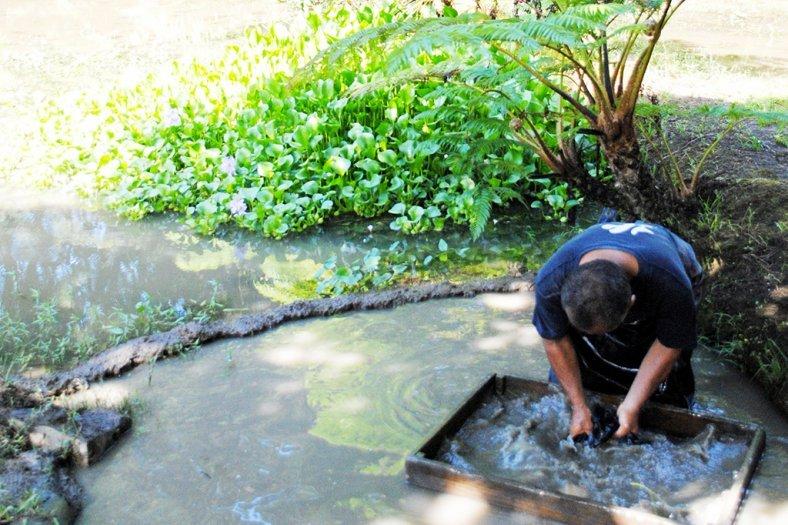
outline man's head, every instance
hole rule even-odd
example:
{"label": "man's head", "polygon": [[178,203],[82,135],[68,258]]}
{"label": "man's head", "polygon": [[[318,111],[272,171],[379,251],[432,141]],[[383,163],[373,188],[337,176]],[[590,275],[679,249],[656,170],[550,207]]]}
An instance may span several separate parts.
{"label": "man's head", "polygon": [[623,320],[634,299],[626,272],[618,265],[606,260],[595,260],[581,265],[567,276],[561,290],[561,304],[568,317],[571,324],[581,331],[590,334],[601,334],[615,329]]}

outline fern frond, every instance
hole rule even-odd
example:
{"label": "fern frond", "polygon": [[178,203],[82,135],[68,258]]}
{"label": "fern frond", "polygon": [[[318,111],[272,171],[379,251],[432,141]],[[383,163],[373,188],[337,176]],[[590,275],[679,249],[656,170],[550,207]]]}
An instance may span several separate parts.
{"label": "fern frond", "polygon": [[469,146],[471,150],[466,154],[478,157],[485,157],[491,154],[501,154],[516,144],[515,142],[504,137],[498,137],[491,139],[482,139],[474,138]]}
{"label": "fern frond", "polygon": [[442,150],[451,150],[458,151],[462,147],[467,147],[469,137],[465,133],[459,132],[444,132],[435,138],[441,149]]}
{"label": "fern frond", "polygon": [[[486,81],[491,81],[498,77],[499,73],[499,68],[491,65],[488,63],[477,63],[468,67],[461,71],[459,76],[463,81],[474,84]],[[494,80],[491,84],[495,85]]]}
{"label": "fern frond", "polygon": [[519,44],[523,49],[531,51],[538,49],[539,45],[535,38],[522,30],[517,22],[506,20],[495,20],[480,25],[473,28],[473,34],[481,40],[485,42],[507,42]]}
{"label": "fern frond", "polygon": [[498,138],[494,136],[505,136],[510,130],[508,122],[501,119],[486,117],[478,117],[469,120],[462,126],[462,130],[483,136],[487,138]]}
{"label": "fern frond", "polygon": [[636,7],[630,3],[625,2],[619,3],[609,3],[595,3],[577,4],[569,7],[562,12],[547,16],[548,19],[560,19],[565,16],[567,20],[581,18],[586,20],[604,24],[609,22],[612,18],[626,14],[632,13],[636,11]]}
{"label": "fern frond", "polygon": [[470,163],[470,158],[482,158],[491,154],[496,154],[500,155],[518,144],[513,140],[506,138],[485,139],[471,136],[466,132],[448,132],[435,139],[439,145],[442,151],[452,151],[461,153],[467,158]]}
{"label": "fern frond", "polygon": [[445,17],[430,19],[430,23],[422,25],[419,30],[412,33],[405,43],[394,50],[389,56],[387,63],[387,69],[391,72],[402,68],[415,62],[420,55],[436,50],[448,50],[457,49],[460,45],[469,44],[466,49],[472,49],[484,53],[483,49],[478,46],[477,39],[470,30],[485,19],[478,13],[468,13],[454,18],[445,18]]}
{"label": "fern frond", "polygon": [[539,20],[528,20],[519,22],[518,24],[521,30],[543,44],[560,44],[570,46],[575,46],[580,42],[577,33],[569,28],[555,23],[549,18]]}
{"label": "fern frond", "polygon": [[492,205],[495,194],[489,188],[485,188],[474,194],[474,202],[470,209],[469,220],[471,234],[474,241],[480,237],[489,221],[492,209]]}
{"label": "fern frond", "polygon": [[452,122],[467,117],[467,110],[457,105],[450,105],[448,106],[443,106],[430,109],[415,115],[414,120],[417,121],[440,122]]}
{"label": "fern frond", "polygon": [[525,201],[520,193],[513,189],[509,187],[500,186],[492,189],[495,193],[501,200],[504,203],[514,200],[519,202],[525,206],[526,205]]}
{"label": "fern frond", "polygon": [[323,71],[328,67],[335,67],[353,53],[368,46],[376,44],[383,45],[396,42],[400,39],[417,33],[425,27],[446,25],[446,21],[453,20],[446,18],[408,18],[403,20],[397,20],[380,26],[367,28],[334,42],[327,48],[319,53],[294,75],[294,80],[306,79]]}
{"label": "fern frond", "polygon": [[433,78],[447,78],[457,73],[464,65],[453,61],[444,61],[424,67],[418,66],[402,70],[394,74],[388,75],[379,75],[373,80],[363,83],[356,83],[347,90],[346,95],[353,98],[358,98],[374,92],[395,86],[413,82],[417,82],[427,80]]}

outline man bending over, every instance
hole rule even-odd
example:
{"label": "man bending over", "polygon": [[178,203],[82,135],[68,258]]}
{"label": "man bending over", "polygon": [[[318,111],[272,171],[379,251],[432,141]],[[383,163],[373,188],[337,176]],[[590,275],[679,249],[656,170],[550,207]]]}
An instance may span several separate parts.
{"label": "man bending over", "polygon": [[638,418],[641,407],[649,399],[686,408],[691,404],[695,386],[690,359],[697,342],[696,321],[702,270],[690,245],[663,226],[641,222],[633,223],[609,222],[595,225],[570,240],[554,253],[538,274],[536,280],[536,304],[533,319],[535,327],[542,338],[551,367],[550,380],[561,384],[572,407],[570,435],[592,434],[591,414],[582,388],[610,394],[627,394],[617,410],[619,426],[615,436],[622,437],[638,431]]}

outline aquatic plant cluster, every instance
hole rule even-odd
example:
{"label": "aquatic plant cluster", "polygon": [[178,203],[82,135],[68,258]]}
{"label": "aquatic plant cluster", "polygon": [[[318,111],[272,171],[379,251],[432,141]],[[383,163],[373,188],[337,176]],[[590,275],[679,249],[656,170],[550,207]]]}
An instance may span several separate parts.
{"label": "aquatic plant cluster", "polygon": [[36,290],[32,290],[32,318],[28,319],[13,315],[0,306],[0,379],[34,366],[50,369],[59,369],[73,365],[107,348],[136,337],[160,331],[165,331],[189,321],[206,322],[218,316],[223,310],[218,285],[214,283],[211,297],[199,302],[186,302],[181,300],[166,304],[157,303],[147,294],[143,293],[131,313],[116,308],[109,312],[93,311],[85,315],[68,317],[58,305],[56,298],[43,299]]}
{"label": "aquatic plant cluster", "polygon": [[[476,237],[490,217],[491,209],[533,194],[549,214],[561,219],[578,201],[565,185],[537,177],[541,160],[507,134],[506,114],[492,97],[480,97],[435,78],[370,89],[386,75],[386,59],[369,46],[316,76],[299,75],[308,61],[340,37],[405,16],[393,4],[375,8],[316,10],[307,15],[301,26],[285,29],[283,25],[250,28],[217,59],[174,64],[168,74],[152,74],[137,85],[75,100],[71,106],[53,102],[42,115],[42,133],[48,142],[56,170],[47,175],[49,183],[67,179],[86,193],[104,195],[109,206],[133,220],[153,213],[176,212],[198,231],[209,234],[227,222],[278,239],[342,213],[364,217],[391,215],[391,229],[408,233],[442,229],[447,221],[470,225]],[[557,100],[552,92],[534,80],[515,79],[544,140],[551,142],[555,125],[547,116]],[[445,51],[433,51],[418,58],[432,66],[450,60]]]}
{"label": "aquatic plant cluster", "polygon": [[[372,248],[359,257],[345,264],[339,263],[337,257],[331,257],[321,265],[315,276],[317,280],[316,291],[319,295],[330,296],[350,292],[356,292],[385,287],[405,280],[416,281],[439,277],[452,277],[456,280],[462,280],[468,276],[478,276],[473,273],[474,263],[485,263],[487,258],[477,251],[470,253],[470,246],[451,250],[444,239],[440,239],[434,251],[423,253],[409,247],[409,243],[405,239],[394,242],[385,249]],[[483,265],[483,276],[491,277],[502,272],[492,264]],[[525,260],[525,250],[515,250],[511,258],[513,266],[519,260]]]}
{"label": "aquatic plant cluster", "polygon": [[[450,242],[442,238],[430,243],[420,243],[414,239],[400,239],[387,246],[379,246],[345,257],[332,256],[317,269],[315,290],[318,295],[329,296],[352,292],[361,292],[390,286],[400,283],[411,283],[426,281],[448,280],[452,282],[463,282],[474,279],[499,277],[528,271],[536,272],[561,243],[580,231],[588,219],[582,215],[579,226],[569,227],[556,225],[552,228],[547,224],[537,232],[531,227],[523,228],[517,243],[512,244],[489,242],[456,242],[456,237],[448,237]],[[494,225],[510,219],[503,216],[492,220]]]}

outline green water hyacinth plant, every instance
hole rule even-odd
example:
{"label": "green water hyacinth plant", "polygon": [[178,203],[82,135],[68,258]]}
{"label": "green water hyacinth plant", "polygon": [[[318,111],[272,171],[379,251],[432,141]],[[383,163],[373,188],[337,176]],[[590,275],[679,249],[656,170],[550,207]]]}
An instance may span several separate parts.
{"label": "green water hyacinth plant", "polygon": [[[83,98],[69,108],[53,104],[43,118],[42,130],[55,154],[56,173],[88,194],[97,194],[123,216],[136,220],[153,213],[176,212],[198,231],[207,234],[228,223],[279,239],[345,213],[368,217],[391,215],[391,227],[406,234],[442,229],[447,222],[470,224],[474,235],[479,235],[494,206],[505,206],[527,193],[540,162],[527,146],[509,141],[501,131],[505,124],[495,104],[480,100],[464,89],[450,90],[438,79],[374,88],[378,71],[383,71],[385,57],[367,52],[318,77],[296,83],[292,75],[332,42],[367,28],[389,23],[404,15],[393,6],[355,10],[343,8],[310,13],[300,28],[285,31],[281,26],[251,28],[215,62],[175,63],[170,76],[150,76],[136,86],[112,90],[101,98]],[[462,124],[471,116],[490,120],[490,126],[470,130]],[[551,104],[551,94],[545,91],[530,94],[535,107]],[[348,93],[369,86],[363,96],[350,97]],[[438,120],[434,117],[440,107],[447,111]]]}

